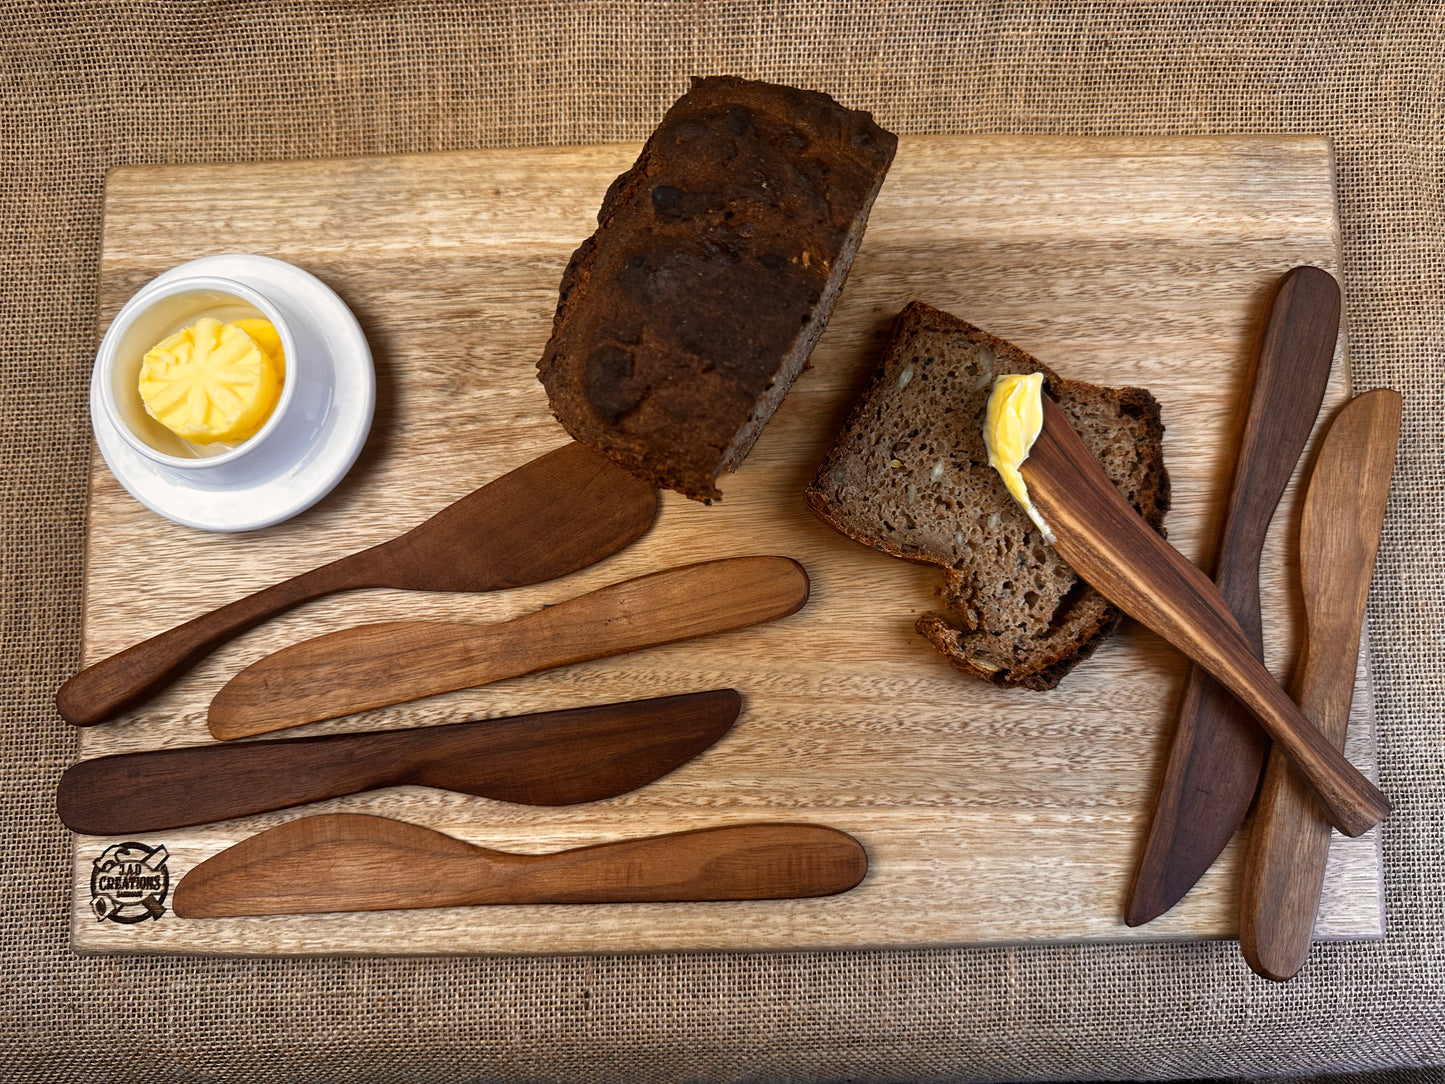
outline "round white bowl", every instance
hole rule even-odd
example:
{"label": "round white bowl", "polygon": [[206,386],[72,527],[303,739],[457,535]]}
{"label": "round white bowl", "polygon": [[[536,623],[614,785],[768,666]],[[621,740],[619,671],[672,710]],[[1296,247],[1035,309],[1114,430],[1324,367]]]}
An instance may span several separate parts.
{"label": "round white bowl", "polygon": [[[304,511],[331,490],[352,466],[369,432],[374,410],[375,380],[370,349],[353,315],[336,294],[308,272],[282,261],[250,254],[228,254],[196,260],[163,273],[136,293],[123,307],[103,336],[91,381],[91,416],[101,454],[121,485],[147,507],[173,521],[209,531],[242,531],[272,525]],[[262,316],[276,326],[285,354],[285,380],[278,404],[256,435],[236,444],[199,445],[180,438],[146,413],[137,385],[144,352],[206,314],[226,321],[247,316]]]}
{"label": "round white bowl", "polygon": [[[99,402],[108,420],[124,441],[138,454],[174,470],[196,470],[220,477],[218,470],[243,458],[257,455],[278,432],[286,432],[286,417],[302,383],[315,383],[315,354],[300,352],[288,320],[270,300],[241,281],[202,275],[187,275],[143,289],[122,308],[105,335],[97,355]],[[208,315],[225,322],[257,316],[269,320],[279,334],[286,359],[282,393],[267,420],[255,434],[239,443],[196,444],[179,436],[148,414],[139,391],[139,376],[145,354],[159,342]]]}

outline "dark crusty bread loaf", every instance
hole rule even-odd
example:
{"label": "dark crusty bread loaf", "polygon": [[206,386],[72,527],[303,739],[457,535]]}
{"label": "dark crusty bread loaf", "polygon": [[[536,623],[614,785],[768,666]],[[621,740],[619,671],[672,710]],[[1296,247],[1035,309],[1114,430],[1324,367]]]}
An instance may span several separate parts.
{"label": "dark crusty bread loaf", "polygon": [[720,497],[715,481],[724,468],[736,469],[798,375],[824,325],[861,240],[869,211],[895,152],[896,140],[865,113],[846,109],[824,94],[727,77],[700,78],[667,112],[632,168],[613,182],[598,213],[598,230],[578,248],[564,272],[552,336],[537,367],[553,412],[569,433],[643,477],[702,501]]}
{"label": "dark crusty bread loaf", "polygon": [[1163,427],[1157,402],[1142,388],[1113,389],[1065,379],[1020,349],[940,310],[914,301],[897,318],[882,362],[805,493],[808,506],[843,534],[894,556],[945,567],[944,597],[953,614],[926,613],[915,626],[954,666],[1001,686],[1050,689],[1114,630],[1122,614],[1076,577],[1012,498],[988,461],[982,430],[991,383],[997,374],[1043,372],[1047,389],[1129,502],[1160,532],[1171,494],[1162,454]]}

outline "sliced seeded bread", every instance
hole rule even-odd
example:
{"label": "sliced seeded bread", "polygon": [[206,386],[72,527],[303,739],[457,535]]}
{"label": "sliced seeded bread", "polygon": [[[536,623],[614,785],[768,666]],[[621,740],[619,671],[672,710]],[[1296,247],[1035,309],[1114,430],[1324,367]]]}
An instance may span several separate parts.
{"label": "sliced seeded bread", "polygon": [[576,250],[564,274],[550,342],[537,366],[553,413],[571,435],[653,482],[706,502],[721,497],[715,481],[724,469],[737,469],[803,367],[825,324],[863,236],[868,214],[896,150],[896,140],[865,112],[849,110],[822,93],[727,77],[700,78],[666,113],[632,168],[613,182],[598,213],[598,230]]}
{"label": "sliced seeded bread", "polygon": [[897,557],[945,568],[943,595],[950,613],[926,612],[915,628],[956,667],[1000,686],[1051,689],[1116,628],[1122,614],[1074,574],[1012,498],[988,462],[982,434],[987,399],[996,374],[1043,372],[1046,388],[1129,502],[1160,532],[1171,494],[1162,454],[1163,427],[1157,401],[1143,388],[1113,389],[1065,379],[1019,348],[945,312],[914,301],[896,319],[883,360],[806,491],[805,500],[818,515],[846,536]]}

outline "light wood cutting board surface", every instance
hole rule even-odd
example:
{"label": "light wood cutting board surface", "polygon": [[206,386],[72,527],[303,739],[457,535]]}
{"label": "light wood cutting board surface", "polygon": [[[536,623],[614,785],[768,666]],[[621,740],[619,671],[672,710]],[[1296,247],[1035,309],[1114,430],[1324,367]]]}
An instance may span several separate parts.
{"label": "light wood cutting board surface", "polygon": [[[923,299],[1015,342],[1070,378],[1149,387],[1162,403],[1175,500],[1169,536],[1189,557],[1207,565],[1253,337],[1272,281],[1300,262],[1340,271],[1331,149],[1324,139],[1259,137],[1153,139],[903,138],[853,270],[812,362],[717,505],[706,507],[668,493],[655,529],[623,554],[559,581],[487,596],[359,592],[314,602],[242,636],[123,720],[82,732],[83,757],[206,742],[205,705],[229,675],[270,651],[325,631],[399,616],[497,621],[659,567],[742,553],[784,553],[805,563],[813,596],[802,613],[765,627],[498,683],[277,735],[422,725],[733,685],[746,707],[731,735],[694,762],[644,790],[595,804],[542,810],[419,788],[397,788],[194,829],[144,834],[138,841],[166,846],[172,883],[196,863],[252,833],[305,812],[362,811],[416,822],[489,847],[538,852],[626,837],[752,820],[810,820],[853,832],[870,852],[870,874],[857,890],[825,900],[713,904],[509,907],[218,920],[98,921],[90,909],[91,864],[114,839],[76,837],[73,940],[77,950],[270,954],[550,952],[958,945],[1034,941],[1233,937],[1241,852],[1233,845],[1181,906],[1136,931],[1121,916],[1186,665],[1166,644],[1131,625],[1052,692],[1001,691],[955,672],[911,631],[916,616],[936,604],[940,573],[890,559],[839,537],[805,510],[799,494],[875,362],[888,321],[909,299]],[[327,282],[354,310],[375,352],[379,394],[374,429],[358,463],[336,491],[293,521],[246,535],[209,534],[168,523],[132,500],[94,456],[86,578],[85,660],[93,661],[234,597],[401,532],[455,498],[565,440],[533,370],[548,336],[562,268],[636,146],[597,146],[331,161],[115,169],[107,181],[99,327],[148,279],[179,262],[219,252],[253,252],[294,262]],[[1383,935],[1377,832],[1333,848],[1320,935],[1364,938]],[[1263,588],[1270,668],[1286,675],[1297,648],[1298,600],[1291,546],[1301,489],[1295,478],[1270,537]],[[1372,772],[1374,736],[1367,669],[1362,664],[1349,753]],[[1344,337],[1322,418],[1348,397]]]}

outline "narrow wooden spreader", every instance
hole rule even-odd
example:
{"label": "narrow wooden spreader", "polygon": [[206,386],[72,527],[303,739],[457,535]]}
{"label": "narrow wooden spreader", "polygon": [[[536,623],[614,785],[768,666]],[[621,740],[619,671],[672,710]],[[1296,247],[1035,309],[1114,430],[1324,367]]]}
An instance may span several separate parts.
{"label": "narrow wooden spreader", "polygon": [[852,888],[865,877],[869,863],[862,845],[844,831],[813,824],[738,824],[593,845],[550,854],[516,854],[483,848],[415,824],[367,815],[329,814],[292,821],[248,838],[201,863],[184,876],[174,894],[175,915],[191,918],[506,904],[668,902],[805,898],[835,894]]}
{"label": "narrow wooden spreader", "polygon": [[1056,536],[1054,546],[1080,576],[1122,610],[1173,644],[1238,697],[1311,784],[1335,825],[1347,835],[1358,836],[1379,822],[1389,812],[1389,802],[1300,712],[1254,654],[1253,648],[1210,579],[1148,526],[1119,493],[1057,406],[1044,396],[1042,430],[1021,470],[1029,495]]}
{"label": "narrow wooden spreader", "polygon": [[545,454],[472,492],[399,537],[332,562],[242,598],[99,661],[76,674],[61,687],[55,700],[62,717],[78,726],[102,723],[157,692],[216,646],[284,610],[331,593],[367,587],[386,587],[424,591],[482,592],[543,582],[598,562],[636,540],[653,523],[658,508],[656,489],[581,444],[572,443]]}
{"label": "narrow wooden spreader", "polygon": [[99,835],[129,834],[203,824],[390,786],[421,785],[525,805],[560,806],[611,798],[653,782],[696,757],[728,732],[740,712],[741,698],[734,689],[720,690],[429,727],[157,750],[85,760],[63,773],[57,794],[57,812],[72,830]]}
{"label": "narrow wooden spreader", "polygon": [[[1278,282],[1257,344],[1231,484],[1220,528],[1213,580],[1258,657],[1263,655],[1260,579],[1261,559],[1271,521],[1317,419],[1327,386],[1338,339],[1341,301],[1338,283],[1326,270],[1304,265],[1288,271]],[[1190,670],[1182,696],[1167,763],[1125,914],[1129,926],[1148,922],[1171,908],[1196,884],[1238,830],[1256,793],[1269,746],[1266,735],[1236,698],[1197,665]]]}
{"label": "narrow wooden spreader", "polygon": [[697,563],[614,584],[512,620],[489,625],[460,622],[413,621],[376,623],[326,634],[273,653],[241,671],[221,689],[209,706],[208,721],[214,737],[228,739],[248,736],[672,642],[744,628],[793,614],[807,602],[810,581],[801,564],[782,556],[748,556]]}
{"label": "narrow wooden spreader", "polygon": [[[1346,406],[1332,424],[1321,449],[1307,492],[1300,534],[1300,573],[1306,605],[1306,640],[1292,690],[1301,709],[1335,747],[1343,747],[1353,695],[1354,667],[1386,505],[1401,422],[1401,396],[1392,390],[1380,389],[1362,394]],[[1279,982],[1294,977],[1308,957],[1332,834],[1307,787],[1285,758],[1275,753],[1270,758],[1246,855],[1241,899],[1240,944],[1246,959],[1256,973]]]}

